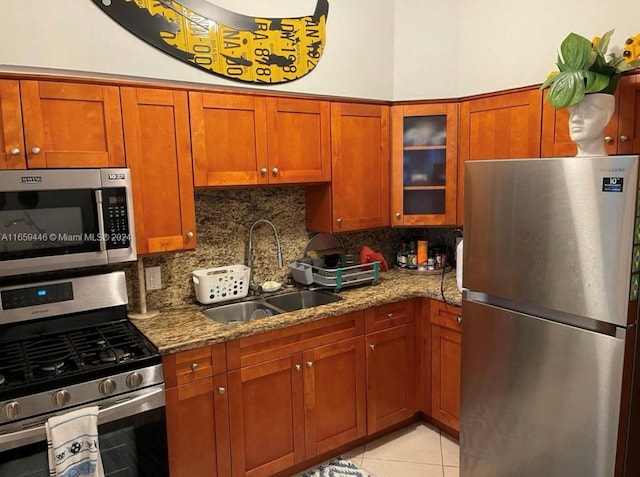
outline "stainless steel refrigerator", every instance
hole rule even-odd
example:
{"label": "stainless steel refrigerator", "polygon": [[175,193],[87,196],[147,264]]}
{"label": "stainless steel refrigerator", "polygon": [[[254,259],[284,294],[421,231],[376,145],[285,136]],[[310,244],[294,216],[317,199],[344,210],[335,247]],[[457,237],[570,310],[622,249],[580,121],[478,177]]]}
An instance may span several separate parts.
{"label": "stainless steel refrigerator", "polygon": [[638,285],[640,278],[640,203],[638,199],[639,156],[613,156],[609,157],[471,161],[465,164],[465,188],[461,411],[460,439],[461,455],[460,477],[579,477],[640,476],[640,434],[638,392],[640,377],[637,354]]}

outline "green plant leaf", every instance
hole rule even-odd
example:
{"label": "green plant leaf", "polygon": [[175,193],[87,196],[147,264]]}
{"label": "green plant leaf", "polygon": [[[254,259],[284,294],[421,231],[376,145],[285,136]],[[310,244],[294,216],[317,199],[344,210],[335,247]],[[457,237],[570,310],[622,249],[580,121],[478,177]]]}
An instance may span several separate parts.
{"label": "green plant leaf", "polygon": [[606,88],[609,84],[610,77],[607,75],[591,71],[584,71],[585,87],[585,93],[593,93],[600,92]]}
{"label": "green plant leaf", "polygon": [[548,87],[554,82],[557,80],[558,76],[560,73],[555,74],[557,75],[547,77],[547,78],[544,82],[540,87],[541,91],[542,90]]}
{"label": "green plant leaf", "polygon": [[570,33],[563,41],[561,44],[560,51],[566,71],[575,71],[585,69],[590,65],[592,46],[590,41],[583,37],[574,33]]}
{"label": "green plant leaf", "polygon": [[546,100],[558,110],[577,103],[583,99],[585,92],[585,88],[583,72],[577,72],[561,72],[554,78],[558,78],[552,83]]}
{"label": "green plant leaf", "polygon": [[604,34],[601,38],[601,39],[595,47],[596,51],[598,51],[603,57],[606,55],[610,41],[611,37],[613,34],[615,30],[613,29]]}

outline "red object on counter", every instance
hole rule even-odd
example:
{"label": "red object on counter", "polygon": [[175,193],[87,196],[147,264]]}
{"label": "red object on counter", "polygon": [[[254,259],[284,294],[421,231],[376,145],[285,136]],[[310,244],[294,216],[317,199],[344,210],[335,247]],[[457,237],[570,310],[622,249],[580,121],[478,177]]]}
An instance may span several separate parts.
{"label": "red object on counter", "polygon": [[360,263],[362,264],[376,262],[376,261],[380,262],[380,271],[384,272],[388,270],[388,266],[386,261],[384,257],[381,253],[374,251],[367,246],[362,246],[360,250]]}

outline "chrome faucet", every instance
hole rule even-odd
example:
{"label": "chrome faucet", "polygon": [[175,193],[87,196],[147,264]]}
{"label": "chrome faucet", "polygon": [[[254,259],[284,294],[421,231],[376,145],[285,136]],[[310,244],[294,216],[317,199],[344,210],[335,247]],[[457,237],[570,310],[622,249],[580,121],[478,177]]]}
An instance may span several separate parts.
{"label": "chrome faucet", "polygon": [[259,288],[253,283],[253,269],[254,255],[252,237],[254,228],[261,223],[269,225],[273,230],[276,241],[276,246],[277,264],[279,268],[282,268],[283,264],[282,250],[281,249],[278,233],[276,228],[271,221],[264,219],[258,219],[251,225],[249,233],[248,264],[250,270],[249,283],[249,289],[254,292]]}

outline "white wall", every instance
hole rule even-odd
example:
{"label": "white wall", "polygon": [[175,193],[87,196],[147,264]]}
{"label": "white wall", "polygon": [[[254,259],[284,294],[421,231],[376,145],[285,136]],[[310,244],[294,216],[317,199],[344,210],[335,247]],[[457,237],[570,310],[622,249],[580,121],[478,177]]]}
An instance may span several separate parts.
{"label": "white wall", "polygon": [[[182,81],[238,87],[258,87],[224,79],[183,63],[150,46],[121,27],[89,0],[2,0],[0,62],[0,69],[8,70],[7,65],[42,68],[50,68]],[[273,90],[376,99],[390,99],[393,94],[393,24],[394,4],[388,0],[330,0],[327,27],[327,44],[322,58],[315,70],[306,76],[288,84],[267,87]],[[271,16],[301,16],[313,13],[316,0],[246,0],[242,2],[230,0],[210,0],[219,6],[247,14]]]}
{"label": "white wall", "polygon": [[[640,32],[640,2],[636,0],[543,0],[524,2],[509,0],[329,0],[326,50],[316,69],[308,75],[289,84],[267,87],[272,90],[386,100],[445,99],[541,83],[553,67],[560,42],[571,30],[590,38],[611,28],[617,28],[612,44],[620,46],[627,36]],[[238,87],[257,87],[227,80],[186,65],[148,45],[122,28],[101,11],[89,0],[1,0],[3,11],[0,21],[2,40],[0,48],[0,70],[12,65],[40,68],[52,68]],[[315,7],[315,0],[208,0],[217,5],[246,14],[273,16],[297,16],[309,14]]]}

